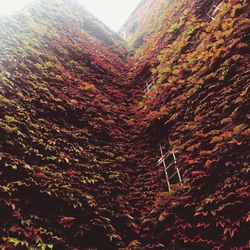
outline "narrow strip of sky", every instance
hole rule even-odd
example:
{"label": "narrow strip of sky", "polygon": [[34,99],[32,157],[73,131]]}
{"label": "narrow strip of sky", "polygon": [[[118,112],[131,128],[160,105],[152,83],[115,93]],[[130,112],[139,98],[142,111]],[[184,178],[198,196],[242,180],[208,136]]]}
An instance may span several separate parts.
{"label": "narrow strip of sky", "polygon": [[[100,20],[113,30],[117,32],[120,28],[126,21],[141,0],[79,0],[85,7],[88,10]],[[0,0],[0,15],[8,15],[18,11],[22,9],[26,4],[33,0]],[[47,0],[50,1],[52,0]]]}
{"label": "narrow strip of sky", "polygon": [[132,13],[137,6],[141,0],[80,0],[87,9],[99,19],[113,30],[117,32],[126,21]]}

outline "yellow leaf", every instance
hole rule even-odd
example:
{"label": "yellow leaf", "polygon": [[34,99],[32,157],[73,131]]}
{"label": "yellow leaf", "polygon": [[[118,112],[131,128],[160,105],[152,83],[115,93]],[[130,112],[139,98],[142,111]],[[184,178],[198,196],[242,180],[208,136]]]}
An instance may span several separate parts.
{"label": "yellow leaf", "polygon": [[72,105],[77,105],[78,103],[78,101],[74,99],[71,99],[70,102]]}
{"label": "yellow leaf", "polygon": [[16,119],[14,117],[7,115],[5,115],[5,120],[9,123],[16,122]]}

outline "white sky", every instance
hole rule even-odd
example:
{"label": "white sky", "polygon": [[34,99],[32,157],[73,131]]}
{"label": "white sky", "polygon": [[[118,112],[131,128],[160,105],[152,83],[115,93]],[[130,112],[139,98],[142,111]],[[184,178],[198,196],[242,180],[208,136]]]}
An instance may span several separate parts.
{"label": "white sky", "polygon": [[[115,31],[118,31],[121,26],[122,26],[141,0],[79,0],[89,11],[108,26]],[[19,10],[28,2],[33,0],[0,0],[0,15],[11,14]],[[52,1],[54,0],[49,0]]]}

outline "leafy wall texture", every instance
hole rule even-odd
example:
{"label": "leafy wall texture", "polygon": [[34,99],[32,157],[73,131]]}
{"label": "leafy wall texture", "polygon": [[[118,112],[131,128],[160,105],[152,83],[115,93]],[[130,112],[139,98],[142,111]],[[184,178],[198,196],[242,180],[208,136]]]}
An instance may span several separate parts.
{"label": "leafy wall texture", "polygon": [[[41,0],[14,17],[0,21],[0,249],[242,249],[247,248],[249,243],[250,200],[249,195],[249,70],[250,4],[245,0],[215,1],[187,0],[142,1],[121,31],[134,51],[130,50],[123,40],[81,7],[76,0]],[[181,179],[167,179],[166,164],[156,164],[161,156],[160,150],[173,154],[172,171],[178,169]]]}

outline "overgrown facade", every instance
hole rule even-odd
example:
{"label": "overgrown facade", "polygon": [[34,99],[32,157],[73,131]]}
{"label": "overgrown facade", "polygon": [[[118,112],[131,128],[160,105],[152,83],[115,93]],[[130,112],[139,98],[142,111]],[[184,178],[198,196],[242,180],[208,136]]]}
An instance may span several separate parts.
{"label": "overgrown facade", "polygon": [[220,1],[181,0],[143,1],[120,32],[127,37],[129,46],[79,5],[75,0],[42,1],[26,9],[22,14],[0,21],[0,215],[0,249],[245,249],[249,243],[249,132],[249,28],[249,2],[242,0]]}

